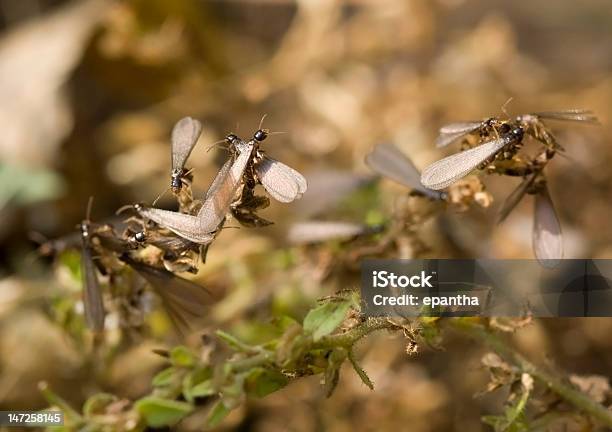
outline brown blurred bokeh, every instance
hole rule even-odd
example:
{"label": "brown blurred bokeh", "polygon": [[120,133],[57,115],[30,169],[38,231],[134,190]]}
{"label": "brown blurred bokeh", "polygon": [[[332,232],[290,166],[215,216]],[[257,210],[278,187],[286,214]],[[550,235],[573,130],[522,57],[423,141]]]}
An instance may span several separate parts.
{"label": "brown blurred bokeh", "polygon": [[[148,392],[148,379],[159,364],[148,352],[155,341],[145,341],[122,354],[102,375],[92,379],[90,358],[49,319],[48,304],[65,282],[50,262],[35,257],[36,241],[68,234],[84,216],[88,197],[94,196],[92,220],[106,220],[123,204],[152,201],[169,186],[169,133],[176,120],[188,114],[204,122],[204,133],[189,162],[196,174],[195,190],[202,194],[225,157],[223,150],[205,150],[232,130],[245,138],[251,135],[265,114],[264,126],[286,133],[272,136],[263,145],[269,154],[314,178],[324,169],[368,173],[362,158],[377,142],[394,142],[421,168],[445,154],[433,145],[437,129],[444,123],[499,115],[506,100],[509,114],[570,108],[593,109],[602,125],[553,124],[568,157],[555,158],[548,171],[550,190],[562,223],[566,257],[611,258],[612,165],[612,9],[608,0],[569,1],[357,0],[245,0],[241,1],[155,0],[110,1],[0,0],[0,161],[0,410],[45,406],[35,387],[38,380],[49,380],[56,391],[78,406],[91,392],[103,390],[134,398]],[[303,379],[262,401],[250,402],[231,416],[225,425],[246,430],[346,431],[351,430],[485,430],[479,416],[500,411],[501,396],[472,397],[483,389],[486,376],[479,366],[482,348],[449,338],[442,353],[427,349],[408,357],[401,340],[381,334],[360,345],[363,364],[378,388],[371,393],[347,367],[333,398],[325,399],[316,378]],[[518,346],[535,360],[573,373],[611,375],[612,366],[612,319],[541,320],[515,334]],[[502,226],[495,226],[495,210],[518,181],[493,177],[485,180],[495,200],[492,208],[447,215],[463,257],[531,258],[531,200],[529,196]],[[261,260],[285,245],[284,230],[290,223],[303,217],[304,205],[275,203],[262,214],[276,225],[262,230],[225,230],[214,245],[201,280],[214,283],[226,267]],[[385,180],[378,187],[380,208],[361,208],[348,216],[361,223],[368,211],[390,212],[395,198],[407,191]],[[288,285],[282,275],[271,279],[281,290],[309,288],[304,297],[313,299],[331,292],[307,279]],[[441,258],[456,254],[432,237],[430,245]],[[254,271],[254,288],[271,284],[270,278]],[[167,193],[158,205],[172,206],[171,195]],[[228,317],[241,307],[235,306],[218,314]],[[123,366],[134,363],[142,367],[126,372]],[[184,427],[197,429],[197,418]]]}

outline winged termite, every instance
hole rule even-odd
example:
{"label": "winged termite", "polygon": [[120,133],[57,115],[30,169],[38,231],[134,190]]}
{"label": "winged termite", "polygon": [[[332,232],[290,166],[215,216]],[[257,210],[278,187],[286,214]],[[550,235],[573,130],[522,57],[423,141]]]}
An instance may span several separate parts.
{"label": "winged termite", "polygon": [[[303,175],[292,168],[268,156],[259,148],[259,144],[269,136],[269,130],[260,128],[254,134],[252,138],[249,142],[254,148],[251,170],[255,180],[263,186],[267,193],[279,202],[288,203],[300,198],[307,191],[307,182]],[[232,146],[244,141],[232,134],[228,136],[227,142]]]}
{"label": "winged termite", "polygon": [[380,231],[379,227],[374,227],[357,223],[334,221],[308,221],[306,222],[299,222],[292,225],[288,231],[287,238],[291,244],[301,244],[316,243],[333,240],[344,240],[367,234],[372,234]]}
{"label": "winged termite", "polygon": [[250,160],[254,145],[241,141],[233,144],[238,154],[227,161],[218,173],[208,191],[197,215],[193,215],[137,205],[133,206],[139,215],[150,220],[182,237],[199,244],[208,244],[213,240],[216,232],[230,210],[230,206],[242,181],[243,174]]}
{"label": "winged termite", "polygon": [[182,188],[185,164],[188,158],[196,144],[201,134],[202,128],[201,122],[190,117],[184,117],[176,123],[172,131],[171,138],[172,147],[171,154],[172,161],[171,182],[171,187],[174,193],[178,193]]}
{"label": "winged termite", "polygon": [[534,212],[534,220],[532,240],[534,253],[539,262],[545,267],[555,267],[560,259],[563,257],[563,247],[561,227],[546,185],[543,184],[540,191],[535,195]]}
{"label": "winged termite", "polygon": [[194,326],[206,313],[209,307],[217,301],[214,295],[207,289],[186,279],[177,276],[166,270],[148,265],[133,258],[126,254],[120,258],[145,279],[159,296],[170,318],[180,332],[184,334]]}
{"label": "winged termite", "polygon": [[426,196],[435,200],[444,200],[446,196],[445,193],[430,189],[425,187],[421,184],[419,171],[411,160],[393,144],[386,143],[377,145],[365,158],[365,162],[372,170],[381,175],[389,178]]}
{"label": "winged termite", "polygon": [[105,314],[102,292],[95,269],[93,258],[94,254],[90,229],[90,224],[89,217],[92,202],[90,198],[87,212],[87,216],[85,220],[81,222],[80,226],[82,246],[81,267],[83,286],[83,300],[85,317],[88,327],[95,332],[102,332],[104,328]]}
{"label": "winged termite", "polygon": [[491,140],[471,149],[452,155],[433,163],[426,168],[421,175],[421,184],[427,188],[438,190],[445,188],[468,174],[484,162],[488,161],[505,148],[509,149],[516,144],[520,143],[523,137],[524,131],[522,127],[517,126],[499,138]]}

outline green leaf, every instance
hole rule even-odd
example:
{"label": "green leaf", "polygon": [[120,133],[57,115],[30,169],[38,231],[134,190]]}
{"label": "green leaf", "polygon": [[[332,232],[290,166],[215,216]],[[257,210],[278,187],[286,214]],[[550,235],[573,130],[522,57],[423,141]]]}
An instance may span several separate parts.
{"label": "green leaf", "polygon": [[152,385],[155,387],[163,387],[168,386],[174,383],[176,379],[176,374],[177,370],[173,367],[169,367],[161,371],[155,375],[152,381]]}
{"label": "green leaf", "polygon": [[213,407],[210,412],[207,421],[207,425],[210,427],[214,427],[220,424],[223,420],[229,413],[231,410],[224,405],[222,401],[218,401]]}
{"label": "green leaf", "polygon": [[269,370],[264,368],[254,368],[250,373],[246,380],[245,385],[246,391],[248,395],[260,398],[264,397],[282,388],[287,385],[288,381],[287,377],[278,371]]}
{"label": "green leaf", "polygon": [[187,347],[181,346],[177,346],[171,350],[170,355],[170,360],[174,366],[183,367],[192,367],[195,363],[195,358],[191,351]]}
{"label": "green leaf", "polygon": [[135,408],[143,418],[148,426],[153,427],[159,427],[170,426],[175,424],[194,410],[191,404],[168,399],[153,397],[146,397],[135,402]]}
{"label": "green leaf", "polygon": [[350,301],[332,301],[324,304],[310,311],[305,318],[303,324],[305,332],[306,332],[312,335],[314,341],[317,341],[323,337],[332,333],[343,321],[350,306]]}
{"label": "green leaf", "polygon": [[217,393],[214,387],[211,379],[202,382],[192,387],[189,392],[190,396],[194,398],[199,397],[204,397],[213,395]]}
{"label": "green leaf", "polygon": [[[211,379],[212,375],[212,369],[207,366],[205,367],[196,367],[191,371],[185,375],[182,384],[182,391],[183,395],[187,401],[193,403],[196,397],[203,397],[209,395],[208,390],[202,388],[198,389],[195,387]],[[196,394],[192,393],[195,388],[196,390]]]}

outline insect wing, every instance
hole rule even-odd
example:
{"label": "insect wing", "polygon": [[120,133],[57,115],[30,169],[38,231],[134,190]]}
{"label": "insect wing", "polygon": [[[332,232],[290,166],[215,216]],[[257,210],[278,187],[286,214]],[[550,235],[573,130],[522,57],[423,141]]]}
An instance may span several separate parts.
{"label": "insect wing", "polygon": [[444,147],[450,144],[460,138],[479,129],[483,122],[461,122],[446,125],[440,128],[438,137],[436,140],[436,146],[439,148]]}
{"label": "insect wing", "polygon": [[210,305],[214,304],[217,300],[207,289],[190,281],[177,276],[166,270],[154,267],[148,265],[124,256],[124,260],[141,276],[146,280],[160,297],[167,312],[173,322],[182,333],[193,327],[194,321],[199,321],[206,313]]}
{"label": "insect wing", "polygon": [[172,147],[172,170],[181,170],[184,166],[190,154],[195,146],[202,131],[202,124],[201,122],[190,117],[184,117],[176,123],[172,131],[171,137]]}
{"label": "insect wing", "polygon": [[88,240],[83,235],[82,240],[82,247],[81,266],[83,285],[83,297],[84,311],[87,325],[92,330],[96,332],[101,332],[104,328],[105,313],[103,303],[102,293],[97,276],[93,261],[92,250]]}
{"label": "insect wing", "polygon": [[200,220],[197,216],[155,208],[139,207],[138,212],[141,216],[154,222],[160,226],[168,229],[181,237],[198,244],[209,244],[214,238],[214,233],[201,230],[200,225]]}
{"label": "insect wing", "polygon": [[331,240],[351,238],[365,233],[368,229],[367,225],[344,222],[312,221],[310,222],[303,222],[297,223],[291,226],[287,235],[288,240],[294,244],[301,244],[322,242]]}
{"label": "insect wing", "polygon": [[531,185],[534,181],[536,177],[536,172],[528,177],[524,178],[522,182],[516,187],[506,199],[503,204],[501,209],[499,210],[497,223],[502,223],[508,216],[524,196]]}
{"label": "insect wing", "polygon": [[366,164],[374,171],[381,175],[385,176],[403,185],[416,190],[433,199],[439,200],[442,196],[441,193],[424,187],[420,181],[420,174],[418,170],[411,160],[393,144],[378,144],[372,152],[367,155],[365,159]]}
{"label": "insect wing", "polygon": [[599,123],[597,118],[592,111],[588,110],[578,109],[571,109],[567,110],[558,111],[540,112],[532,114],[543,119],[557,120],[568,121],[580,121],[590,123]]}
{"label": "insect wing", "polygon": [[439,190],[447,187],[458,180],[467,175],[481,163],[495,154],[511,141],[511,137],[503,137],[498,139],[486,142],[474,148],[449,156],[430,165],[424,170],[421,176],[421,184],[429,189]]}
{"label": "insect wing", "polygon": [[545,186],[542,191],[535,196],[533,234],[532,240],[534,253],[539,262],[546,267],[554,267],[563,256],[563,246],[561,228],[560,224],[547,188]]}
{"label": "insect wing", "polygon": [[301,197],[307,188],[307,181],[301,174],[292,168],[276,160],[264,155],[262,159],[256,163],[255,170],[258,178],[265,190],[275,199],[280,202],[286,203],[291,202]]}
{"label": "insect wing", "polygon": [[252,143],[238,149],[239,153],[237,157],[230,163],[226,163],[216,177],[207,193],[197,216],[200,230],[204,232],[215,232],[223,221],[230,209],[231,204],[241,183],[244,172],[251,158],[253,147]]}

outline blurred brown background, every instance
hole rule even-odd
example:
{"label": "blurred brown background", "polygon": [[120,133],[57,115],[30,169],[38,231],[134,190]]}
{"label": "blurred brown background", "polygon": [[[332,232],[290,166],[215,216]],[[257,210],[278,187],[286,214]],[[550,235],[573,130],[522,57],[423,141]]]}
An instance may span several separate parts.
{"label": "blurred brown background", "polygon": [[[135,349],[134,358],[149,360],[127,389],[113,364],[105,380],[91,381],[86,356],[44,312],[62,282],[48,261],[35,258],[36,241],[68,234],[84,216],[88,196],[94,196],[93,220],[104,220],[126,203],[153,201],[169,184],[169,132],[177,119],[188,114],[204,122],[204,133],[189,162],[196,172],[195,191],[204,191],[226,154],[204,149],[231,131],[248,138],[266,113],[265,127],[287,133],[273,136],[263,144],[268,153],[308,175],[332,168],[367,173],[362,157],[378,142],[393,141],[421,167],[444,155],[432,145],[442,123],[500,115],[502,105],[511,97],[507,110],[512,114],[570,108],[592,108],[601,120],[602,126],[554,125],[568,158],[555,158],[549,169],[550,189],[562,223],[567,257],[609,258],[612,254],[612,232],[609,228],[612,202],[612,133],[609,122],[612,111],[612,8],[607,0],[570,1],[354,0],[283,0],[205,1],[171,0],[95,1],[1,0],[0,5],[0,347],[0,409],[45,406],[34,386],[41,378],[52,382],[56,391],[79,405],[88,394],[102,389],[133,398],[147,391],[147,378],[156,365],[145,344]],[[401,343],[381,334],[363,346],[364,365],[378,388],[370,393],[348,369],[335,395],[326,401],[315,377],[303,380],[234,414],[227,427],[241,425],[243,430],[481,430],[480,415],[501,410],[495,397],[474,398],[486,379],[479,367],[480,348],[448,339],[445,352],[427,351],[408,358]],[[611,319],[539,321],[516,335],[518,345],[535,359],[573,372],[611,375]],[[501,228],[494,225],[494,211],[516,183],[494,177],[486,182],[495,198],[494,208],[450,215],[467,256],[531,258],[531,206],[528,198]],[[277,224],[265,230],[226,230],[215,244],[203,277],[213,279],[225,265],[259,257],[284,245],[284,228],[303,213],[305,204],[273,205],[262,214]],[[407,191],[384,180],[378,190],[379,212],[390,211],[394,197]],[[311,287],[306,298],[329,294],[329,287]],[[431,244],[438,256],[452,256],[442,245]],[[360,222],[372,208],[363,208],[351,215]],[[172,205],[168,193],[159,206]],[[292,289],[313,284],[299,280]]]}

